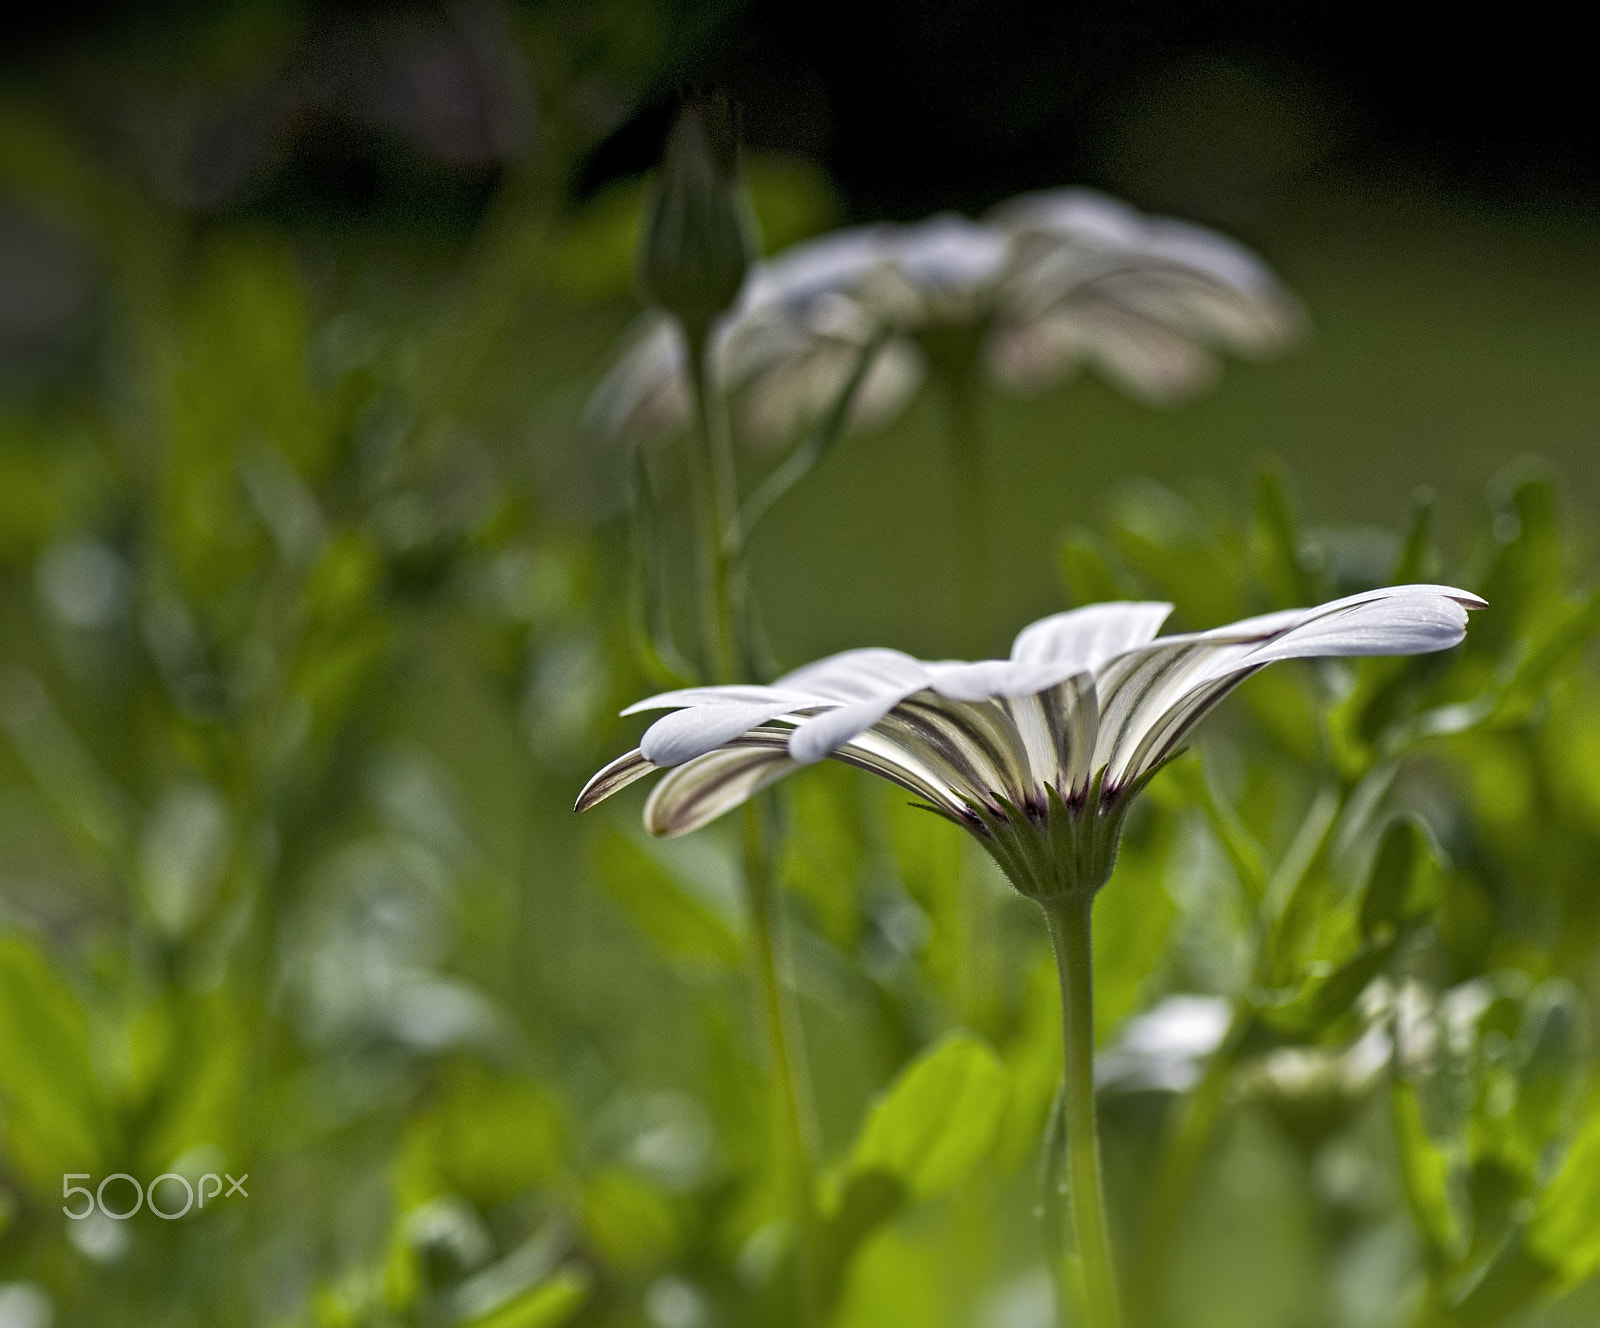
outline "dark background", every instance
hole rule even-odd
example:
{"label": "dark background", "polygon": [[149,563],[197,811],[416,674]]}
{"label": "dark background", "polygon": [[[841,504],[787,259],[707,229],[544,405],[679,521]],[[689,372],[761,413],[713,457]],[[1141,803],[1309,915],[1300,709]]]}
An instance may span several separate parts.
{"label": "dark background", "polygon": [[[709,79],[733,88],[743,104],[750,145],[819,157],[840,187],[851,218],[912,217],[950,206],[976,210],[1011,193],[1068,179],[1126,187],[1128,175],[1184,160],[1186,178],[1146,192],[1183,194],[1220,219],[1248,204],[1229,197],[1286,177],[1311,170],[1521,208],[1589,206],[1600,193],[1600,158],[1593,133],[1594,56],[1576,9],[1554,6],[1502,6],[1475,14],[1423,5],[1228,3],[1031,3],[1026,0],[821,0],[817,3],[687,3],[659,6],[666,57],[640,106],[586,158],[570,183],[574,198],[653,165],[677,86]],[[332,32],[405,11],[444,14],[444,7],[184,5],[38,5],[11,20],[4,69],[26,80],[64,62],[150,50],[254,8],[302,16],[312,31]],[[377,185],[373,145],[318,125],[308,131],[276,183],[281,191],[310,191],[326,208],[400,206]],[[1128,128],[1158,104],[1170,122]],[[470,197],[481,182],[470,178],[453,182]]]}

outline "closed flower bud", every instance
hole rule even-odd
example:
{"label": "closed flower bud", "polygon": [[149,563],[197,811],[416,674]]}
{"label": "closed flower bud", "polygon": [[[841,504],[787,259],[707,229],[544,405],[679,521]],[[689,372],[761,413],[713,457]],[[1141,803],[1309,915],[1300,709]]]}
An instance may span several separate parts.
{"label": "closed flower bud", "polygon": [[724,98],[709,98],[687,103],[669,137],[662,167],[645,216],[639,259],[639,276],[644,298],[678,318],[691,336],[700,337],[713,319],[735,303],[757,251],[755,223],[738,176],[736,132],[731,108]]}

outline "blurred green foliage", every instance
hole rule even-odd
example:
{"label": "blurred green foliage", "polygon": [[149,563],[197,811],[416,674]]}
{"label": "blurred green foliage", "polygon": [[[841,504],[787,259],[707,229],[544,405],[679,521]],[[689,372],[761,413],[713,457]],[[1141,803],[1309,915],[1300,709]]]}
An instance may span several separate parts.
{"label": "blurred green foliage", "polygon": [[[82,344],[5,399],[0,439],[0,1325],[241,1325],[691,1328],[798,1322],[776,1123],[747,981],[731,839],[646,844],[632,803],[578,823],[568,810],[581,779],[631,733],[611,715],[644,686],[629,648],[625,465],[579,432],[583,399],[626,317],[641,188],[624,183],[573,209],[559,185],[599,134],[593,104],[637,95],[676,58],[674,13],[627,4],[534,9],[514,35],[538,81],[538,131],[500,166],[487,213],[466,238],[368,233],[187,209],[89,142],[51,99],[19,96],[0,110],[0,180],[19,206],[69,237],[95,281]],[[1427,501],[1406,530],[1307,526],[1271,470],[1245,499],[1129,481],[1058,543],[1059,601],[1160,595],[1191,628],[1398,580],[1438,578],[1479,589],[1492,605],[1447,657],[1290,665],[1254,678],[1141,803],[1095,920],[1110,1198],[1141,1320],[1153,1328],[1479,1328],[1590,1323],[1600,1311],[1600,1076],[1591,1031],[1600,1009],[1600,595],[1553,481],[1523,466],[1441,542]],[[954,829],[841,768],[802,776],[784,790],[786,926],[821,1149],[819,1315],[848,1328],[1051,1322],[1036,1156],[1060,1070],[1059,1007],[1042,930]],[[64,1179],[247,1176],[247,1194],[219,1195],[177,1220],[64,1216]],[[751,165],[755,209],[774,248],[832,223],[837,205],[815,168],[775,159]],[[822,476],[796,519],[814,548],[863,523]],[[1157,1036],[1173,994],[1211,998],[1216,1050]],[[894,574],[905,542],[878,528],[889,594],[937,641],[924,583]],[[800,606],[773,634],[787,652],[819,590],[805,565],[772,601]],[[928,421],[915,413],[870,464],[889,464]],[[1031,404],[1035,432],[1057,428],[1059,400]],[[843,643],[829,624],[804,641],[807,655]],[[254,43],[225,26],[208,59]]]}

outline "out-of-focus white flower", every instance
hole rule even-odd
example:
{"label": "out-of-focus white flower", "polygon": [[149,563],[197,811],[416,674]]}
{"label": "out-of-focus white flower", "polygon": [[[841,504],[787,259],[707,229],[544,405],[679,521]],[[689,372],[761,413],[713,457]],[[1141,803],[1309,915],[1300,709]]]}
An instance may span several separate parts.
{"label": "out-of-focus white flower", "polygon": [[1468,610],[1484,603],[1469,592],[1442,586],[1414,585],[1371,591],[1314,608],[1273,613],[1206,632],[1160,637],[1156,635],[1171,606],[1163,603],[1101,603],[1043,619],[1020,632],[1008,660],[924,662],[890,649],[851,650],[790,673],[772,685],[693,687],[648,698],[625,711],[671,709],[645,732],[640,747],[597,773],[576,804],[582,811],[656,769],[673,767],[646,802],[645,826],[653,835],[685,834],[718,817],[798,767],[831,757],[890,779],[975,834],[1018,888],[1031,896],[1098,888],[1109,873],[1127,803],[1208,711],[1249,676],[1275,661],[1297,658],[1425,653],[1452,647],[1464,637]]}
{"label": "out-of-focus white flower", "polygon": [[1244,1093],[1287,1103],[1358,1098],[1364,1094],[1390,1062],[1393,1048],[1388,1030],[1381,1025],[1372,1025],[1345,1047],[1284,1047],[1272,1050],[1241,1069],[1238,1086]]}
{"label": "out-of-focus white flower", "polygon": [[1097,1059],[1097,1083],[1103,1087],[1129,1091],[1187,1092],[1199,1080],[1202,1062],[1216,1051],[1225,1037],[1231,1018],[1231,1005],[1225,998],[1174,994],[1145,1013],[1126,1022],[1115,1044]]}
{"label": "out-of-focus white flower", "polygon": [[688,356],[681,331],[670,316],[655,310],[642,315],[625,335],[622,353],[591,395],[585,414],[585,428],[607,437],[634,436],[650,442],[672,436],[687,425],[694,407],[688,383]]}
{"label": "out-of-focus white flower", "polygon": [[[741,436],[758,445],[783,441],[823,415],[839,397],[870,345],[880,343],[852,399],[847,428],[871,428],[888,421],[902,409],[921,382],[924,371],[922,352],[903,338],[882,339],[883,319],[848,291],[857,287],[882,257],[877,241],[886,227],[842,232],[797,247],[753,269],[737,307],[714,328],[711,353],[716,379],[737,396]],[[649,442],[672,436],[688,425],[693,409],[687,348],[678,323],[654,310],[642,316],[627,335],[623,352],[592,395],[586,416],[589,428],[606,436],[635,436]]]}
{"label": "out-of-focus white flower", "polygon": [[[866,347],[878,344],[874,360],[852,403],[851,426],[872,426],[896,415],[919,386],[927,365],[920,338],[939,328],[969,328],[995,381],[1012,390],[1035,391],[1089,363],[1144,400],[1170,403],[1206,384],[1214,371],[1216,348],[1261,357],[1286,347],[1301,326],[1298,305],[1251,252],[1216,232],[1173,220],[1149,217],[1093,191],[1070,189],[1021,196],[998,206],[982,222],[947,213],[910,225],[886,224],[845,229],[799,244],[753,267],[738,304],[714,329],[713,359],[718,381],[739,398],[743,433],[756,442],[783,439],[824,413],[842,393]],[[641,320],[590,404],[590,423],[607,434],[669,435],[687,424],[691,407],[682,335],[665,315],[651,314]]]}
{"label": "out-of-focus white flower", "polygon": [[999,379],[1021,390],[1048,385],[1082,363],[1094,365],[1131,393],[1159,403],[1176,400],[1204,385],[1215,371],[1214,348],[1259,358],[1283,350],[1300,331],[1303,319],[1296,303],[1257,256],[1238,243],[1211,230],[1173,219],[1148,217],[1102,194],[1069,188],[1025,195],[998,206],[989,219],[1011,237],[1009,265],[988,349],[990,365]]}

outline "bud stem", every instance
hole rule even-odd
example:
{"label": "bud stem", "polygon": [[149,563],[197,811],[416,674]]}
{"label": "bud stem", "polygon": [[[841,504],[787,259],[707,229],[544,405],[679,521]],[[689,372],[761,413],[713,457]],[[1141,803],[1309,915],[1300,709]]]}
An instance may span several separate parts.
{"label": "bud stem", "polygon": [[[797,1022],[780,975],[780,904],[774,851],[762,807],[754,800],[745,803],[743,882],[757,989],[771,1058],[778,1116],[786,1153],[786,1169],[797,1236],[800,1322],[808,1328],[817,1322],[816,1283],[818,1219],[816,1209],[814,1152],[810,1137],[807,1084]],[[685,327],[699,426],[692,442],[692,466],[700,533],[701,611],[707,666],[715,683],[743,682],[745,670],[738,648],[734,622],[734,587],[743,542],[738,529],[738,493],[730,430],[710,359],[710,327]]]}
{"label": "bud stem", "polygon": [[704,665],[713,683],[726,684],[742,680],[733,622],[733,594],[734,564],[729,533],[737,512],[736,483],[727,424],[708,354],[709,328],[684,327],[699,425],[691,442],[691,465],[694,495],[700,533],[698,554]]}

